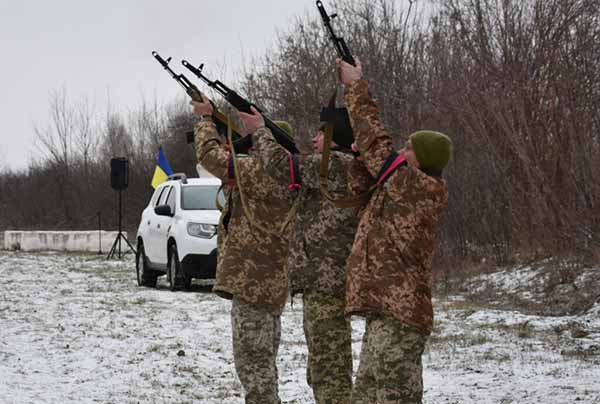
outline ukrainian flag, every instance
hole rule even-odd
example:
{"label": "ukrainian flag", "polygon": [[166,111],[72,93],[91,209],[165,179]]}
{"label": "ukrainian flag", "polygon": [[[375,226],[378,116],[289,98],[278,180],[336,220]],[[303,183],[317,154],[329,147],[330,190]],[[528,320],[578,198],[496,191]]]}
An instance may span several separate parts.
{"label": "ukrainian flag", "polygon": [[157,164],[152,180],[151,184],[154,189],[163,182],[167,180],[168,176],[172,175],[173,171],[170,166],[162,148],[160,146],[159,151],[157,158]]}

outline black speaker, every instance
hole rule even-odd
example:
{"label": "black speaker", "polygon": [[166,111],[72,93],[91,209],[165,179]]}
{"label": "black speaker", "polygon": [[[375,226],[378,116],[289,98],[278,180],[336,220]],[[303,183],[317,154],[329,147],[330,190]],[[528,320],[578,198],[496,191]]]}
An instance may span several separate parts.
{"label": "black speaker", "polygon": [[127,189],[128,185],[128,162],[127,158],[121,158],[111,158],[111,187],[116,190],[122,190]]}

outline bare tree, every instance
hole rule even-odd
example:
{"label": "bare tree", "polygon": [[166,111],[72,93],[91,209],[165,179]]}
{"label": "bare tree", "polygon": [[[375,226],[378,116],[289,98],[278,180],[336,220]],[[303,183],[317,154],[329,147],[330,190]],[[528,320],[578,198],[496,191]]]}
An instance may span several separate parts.
{"label": "bare tree", "polygon": [[74,141],[77,122],[76,109],[69,103],[66,88],[64,87],[51,93],[49,106],[50,120],[47,126],[43,129],[36,125],[34,129],[37,139],[38,150],[40,150],[56,174],[53,181],[56,185],[58,200],[62,202],[62,217],[65,225],[70,226],[74,223],[73,211],[71,203],[71,192],[72,188],[71,175],[72,165],[74,158]]}
{"label": "bare tree", "polygon": [[[414,130],[426,128],[448,133],[455,142],[455,155],[446,176],[450,189],[449,209],[441,237],[439,256],[448,268],[489,256],[503,262],[561,253],[600,254],[600,182],[593,180],[600,169],[600,4],[599,0],[451,0],[445,1],[339,0],[331,7],[341,15],[334,23],[360,61],[386,125],[399,144]],[[69,102],[64,88],[51,94],[49,124],[35,127],[42,158],[20,172],[0,171],[0,204],[16,214],[0,216],[0,226],[59,228],[77,228],[94,225],[96,209],[112,219],[113,198],[108,179],[110,157],[124,156],[130,159],[130,184],[125,196],[127,211],[125,226],[133,229],[151,192],[150,183],[158,147],[163,146],[174,169],[194,175],[194,152],[183,140],[195,121],[184,97],[168,102],[142,99],[139,106],[126,114],[109,108],[102,118],[88,101]],[[333,63],[335,53],[316,13],[296,18],[287,31],[280,32],[272,50],[245,68],[239,82],[230,84],[268,111],[273,118],[287,119],[295,128],[299,145],[306,147],[319,122],[319,110],[337,87]]]}
{"label": "bare tree", "polygon": [[[478,257],[491,254],[499,260],[579,249],[583,252],[598,244],[598,183],[589,180],[600,165],[598,149],[599,4],[597,0],[535,0],[521,1],[455,0],[435,2],[435,9],[425,19],[421,2],[341,0],[334,5],[340,15],[337,24],[353,51],[360,59],[387,126],[399,139],[420,128],[436,129],[450,134],[456,143],[456,154],[447,176],[451,191],[450,208],[441,244],[446,256]],[[316,16],[298,19],[292,29],[279,36],[276,51],[255,62],[245,75],[244,87],[268,106],[303,128],[316,127],[319,103],[335,85],[331,69],[334,53]]]}

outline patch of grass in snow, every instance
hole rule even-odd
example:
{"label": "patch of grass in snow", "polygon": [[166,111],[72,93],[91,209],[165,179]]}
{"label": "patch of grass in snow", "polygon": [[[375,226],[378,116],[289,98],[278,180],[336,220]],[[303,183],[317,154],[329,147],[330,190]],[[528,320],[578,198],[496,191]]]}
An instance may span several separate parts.
{"label": "patch of grass in snow", "polygon": [[545,373],[545,375],[555,377],[553,378],[558,378],[563,375],[564,371],[564,369],[560,367],[556,367],[556,368],[550,370]]}
{"label": "patch of grass in snow", "polygon": [[465,346],[472,346],[481,345],[492,342],[492,341],[487,335],[483,334],[476,334],[472,336],[471,336],[465,340]]}
{"label": "patch of grass in snow", "polygon": [[482,324],[478,327],[483,330],[497,331],[504,334],[512,334],[520,338],[531,338],[538,334],[535,329],[535,327],[530,324],[528,320],[522,323],[508,325],[506,324]]}
{"label": "patch of grass in snow", "polygon": [[431,345],[433,345],[464,348],[474,346],[481,345],[492,342],[490,338],[484,334],[480,333],[475,334],[445,335],[434,334],[430,336],[428,343]]}
{"label": "patch of grass in snow", "polygon": [[195,373],[195,367],[187,365],[178,365],[176,369],[177,369],[177,372],[188,373],[196,374]]}
{"label": "patch of grass in snow", "polygon": [[499,352],[494,350],[487,350],[483,355],[481,358],[482,360],[498,362],[500,363],[507,362],[511,362],[512,358],[508,354]]}
{"label": "patch of grass in snow", "polygon": [[594,358],[597,359],[600,355],[600,346],[596,345],[592,345],[592,346],[584,348],[585,347],[576,347],[572,349],[565,349],[560,352],[561,356],[576,359],[582,360],[586,360]]}
{"label": "patch of grass in snow", "polygon": [[227,400],[231,399],[231,397],[241,397],[241,394],[239,393],[239,389],[238,387],[238,391],[232,391],[232,387],[223,386],[219,386],[212,396],[213,398],[220,400],[218,401],[213,401],[216,402],[227,402],[224,400],[228,399]]}
{"label": "patch of grass in snow", "polygon": [[463,336],[455,335],[445,335],[433,334],[429,337],[428,341],[428,345],[448,345],[455,342],[460,338]]}
{"label": "patch of grass in snow", "polygon": [[162,347],[160,344],[151,344],[147,351],[149,352],[156,353],[160,352]]}
{"label": "patch of grass in snow", "polygon": [[180,343],[182,342],[175,342],[177,343],[172,343],[167,346],[167,350],[168,349],[172,351],[180,350],[184,346]]}
{"label": "patch of grass in snow", "polygon": [[533,326],[527,321],[518,325],[517,324],[518,330],[517,334],[519,338],[531,338],[535,335],[535,330]]}
{"label": "patch of grass in snow", "polygon": [[139,364],[143,362],[143,359],[139,357],[134,357],[136,358],[131,358],[127,360],[127,363],[130,365],[135,365]]}
{"label": "patch of grass in snow", "polygon": [[[95,270],[89,271],[94,273],[94,275],[110,280],[119,279],[123,278],[124,273],[128,272],[122,268],[110,267],[104,267],[102,268],[98,268]],[[135,275],[132,270],[131,274],[132,280]]]}
{"label": "patch of grass in snow", "polygon": [[193,388],[193,387],[192,383],[187,382],[183,383],[179,382],[177,384],[176,382],[173,386],[179,389],[182,389],[180,392],[182,395],[187,393],[183,389],[189,389]]}
{"label": "patch of grass in snow", "polygon": [[444,302],[441,310],[448,311],[461,311],[465,312],[460,316],[465,318],[474,313],[480,310],[484,310],[488,309],[492,310],[498,308],[491,302],[486,303],[478,301],[464,299],[466,300],[455,300]]}
{"label": "patch of grass in snow", "polygon": [[130,301],[129,303],[133,305],[142,305],[146,303],[147,301],[148,300],[142,297],[139,297],[135,299]]}

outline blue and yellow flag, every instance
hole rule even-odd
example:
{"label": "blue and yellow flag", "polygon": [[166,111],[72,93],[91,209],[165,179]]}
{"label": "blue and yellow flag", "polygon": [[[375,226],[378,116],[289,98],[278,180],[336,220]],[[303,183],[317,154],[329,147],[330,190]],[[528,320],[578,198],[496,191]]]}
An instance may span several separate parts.
{"label": "blue and yellow flag", "polygon": [[151,184],[154,189],[163,182],[167,180],[168,176],[173,175],[173,170],[172,170],[164,153],[162,147],[160,147],[159,152],[157,158],[157,164],[152,180]]}

